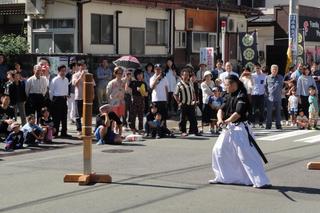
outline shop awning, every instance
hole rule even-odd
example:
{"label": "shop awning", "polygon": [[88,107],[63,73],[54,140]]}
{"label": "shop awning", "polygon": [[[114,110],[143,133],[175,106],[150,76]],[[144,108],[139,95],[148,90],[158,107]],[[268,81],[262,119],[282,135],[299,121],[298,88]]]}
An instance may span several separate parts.
{"label": "shop awning", "polygon": [[25,4],[0,4],[0,15],[24,15],[25,13]]}

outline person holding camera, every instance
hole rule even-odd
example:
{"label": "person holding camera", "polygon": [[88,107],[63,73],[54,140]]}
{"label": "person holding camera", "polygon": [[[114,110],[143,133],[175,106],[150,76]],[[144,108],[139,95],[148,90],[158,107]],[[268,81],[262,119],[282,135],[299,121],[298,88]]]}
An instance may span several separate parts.
{"label": "person holding camera", "polygon": [[167,78],[165,77],[160,64],[156,64],[154,67],[155,71],[155,73],[150,79],[150,86],[152,90],[152,103],[154,103],[158,109],[158,112],[162,115],[162,119],[166,125],[167,113],[168,91],[169,85]]}
{"label": "person holding camera", "polygon": [[79,136],[81,136],[82,128],[81,124],[81,120],[83,108],[83,84],[85,75],[88,71],[85,64],[83,61],[79,61],[78,64],[79,66],[79,70],[74,73],[72,77],[72,84],[75,88],[75,95],[76,121],[76,125],[77,131]]}

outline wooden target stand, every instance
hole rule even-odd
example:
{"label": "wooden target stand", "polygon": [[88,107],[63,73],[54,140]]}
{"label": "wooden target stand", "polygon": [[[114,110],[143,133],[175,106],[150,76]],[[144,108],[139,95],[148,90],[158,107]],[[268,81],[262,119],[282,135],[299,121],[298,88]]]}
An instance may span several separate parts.
{"label": "wooden target stand", "polygon": [[64,180],[65,183],[76,182],[80,185],[87,185],[97,183],[111,183],[112,179],[110,175],[104,174],[100,174],[92,173],[92,113],[94,93],[94,88],[93,75],[89,73],[85,74],[85,79],[83,83],[83,122],[82,130],[83,148],[83,159],[84,167],[83,174],[69,174],[65,175]]}
{"label": "wooden target stand", "polygon": [[310,162],[307,164],[307,168],[310,170],[320,170],[320,162]]}

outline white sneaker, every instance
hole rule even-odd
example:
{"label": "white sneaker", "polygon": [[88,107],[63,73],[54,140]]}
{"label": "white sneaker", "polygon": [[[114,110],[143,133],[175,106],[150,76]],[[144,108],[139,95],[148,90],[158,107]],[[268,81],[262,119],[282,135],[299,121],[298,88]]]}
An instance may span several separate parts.
{"label": "white sneaker", "polygon": [[286,126],[289,126],[290,124],[290,122],[288,120],[286,123]]}
{"label": "white sneaker", "polygon": [[218,184],[219,183],[216,179],[212,179],[207,182],[210,184]]}

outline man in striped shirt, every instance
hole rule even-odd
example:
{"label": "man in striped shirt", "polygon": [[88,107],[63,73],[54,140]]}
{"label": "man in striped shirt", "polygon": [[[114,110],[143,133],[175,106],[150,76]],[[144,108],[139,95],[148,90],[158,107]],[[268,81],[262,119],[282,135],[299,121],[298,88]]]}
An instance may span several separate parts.
{"label": "man in striped shirt", "polygon": [[197,126],[196,113],[195,115],[196,98],[194,89],[192,83],[188,80],[190,80],[190,74],[188,69],[184,67],[181,71],[181,81],[177,84],[176,89],[174,95],[174,97],[181,111],[180,116],[179,128],[182,133],[182,136],[187,136],[186,129],[186,125],[187,119],[189,120],[190,124],[189,134],[192,134],[199,135]]}

